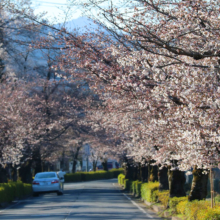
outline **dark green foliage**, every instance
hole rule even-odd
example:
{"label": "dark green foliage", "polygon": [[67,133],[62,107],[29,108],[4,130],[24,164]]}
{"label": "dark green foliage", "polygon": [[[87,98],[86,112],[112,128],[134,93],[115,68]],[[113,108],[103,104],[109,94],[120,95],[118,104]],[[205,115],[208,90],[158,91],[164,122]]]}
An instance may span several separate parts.
{"label": "dark green foliage", "polygon": [[32,186],[31,184],[27,184],[20,182],[11,182],[9,183],[1,183],[0,186],[0,202],[10,202],[14,200],[15,199],[19,199],[25,196],[33,194],[32,193]]}
{"label": "dark green foliage", "polygon": [[65,176],[65,182],[71,182],[88,181],[95,180],[106,179],[117,178],[119,174],[123,173],[123,169],[119,168],[121,169],[113,169],[109,171],[105,171],[87,172],[82,172],[67,174]]}

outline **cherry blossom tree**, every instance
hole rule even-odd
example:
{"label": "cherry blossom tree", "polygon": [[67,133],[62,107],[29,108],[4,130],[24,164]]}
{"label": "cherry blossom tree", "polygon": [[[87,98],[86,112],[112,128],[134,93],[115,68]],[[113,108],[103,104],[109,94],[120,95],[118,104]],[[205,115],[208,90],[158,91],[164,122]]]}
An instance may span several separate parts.
{"label": "cherry blossom tree", "polygon": [[[218,114],[217,114],[219,95],[219,6],[217,1],[145,1],[124,1],[126,7],[120,8],[116,5],[110,4],[109,8],[99,5],[97,1],[88,1],[86,7],[97,7],[100,12],[100,25],[106,21],[110,23],[107,27],[118,42],[112,41],[101,34],[90,37],[88,42],[88,35],[77,39],[71,36],[66,39],[66,50],[69,58],[65,57],[65,62],[73,64],[70,73],[79,78],[76,70],[80,68],[85,70],[81,77],[86,77],[94,81],[94,85],[100,92],[100,96],[104,92],[111,92],[119,94],[129,101],[136,98],[138,105],[134,108],[146,112],[142,120],[146,123],[149,119],[148,129],[140,131],[137,137],[141,134],[144,141],[150,143],[147,152],[154,146],[159,146],[152,153],[152,157],[158,164],[170,166],[171,170],[179,169],[187,170],[193,167],[196,175],[217,165],[219,161],[219,143]],[[205,197],[205,193],[197,196],[198,200]],[[133,151],[134,145],[129,148],[138,155],[137,151]],[[105,83],[98,87],[101,81]],[[192,184],[195,189],[197,184]]]}

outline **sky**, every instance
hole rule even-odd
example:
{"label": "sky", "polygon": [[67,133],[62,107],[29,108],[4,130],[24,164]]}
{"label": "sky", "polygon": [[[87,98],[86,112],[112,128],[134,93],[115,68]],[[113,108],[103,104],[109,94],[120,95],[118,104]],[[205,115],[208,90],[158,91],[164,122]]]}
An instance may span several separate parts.
{"label": "sky", "polygon": [[[53,18],[56,17],[56,18],[59,22],[63,22],[65,20],[65,16],[63,14],[63,10],[67,5],[67,1],[65,0],[32,0],[33,4],[33,8],[35,9],[35,13],[38,13],[47,12],[47,16],[46,17],[51,21],[53,21]],[[74,12],[70,13],[70,18],[69,16],[67,20],[70,20],[75,19],[81,16],[81,12],[78,10],[73,8]]]}

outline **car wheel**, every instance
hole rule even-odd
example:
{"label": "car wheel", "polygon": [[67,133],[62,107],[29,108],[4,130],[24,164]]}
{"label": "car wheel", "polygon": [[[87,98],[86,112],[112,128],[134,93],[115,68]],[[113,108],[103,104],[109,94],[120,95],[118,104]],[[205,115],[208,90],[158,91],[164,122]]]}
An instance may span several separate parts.
{"label": "car wheel", "polygon": [[39,193],[35,192],[33,192],[33,196],[35,197],[39,196]]}

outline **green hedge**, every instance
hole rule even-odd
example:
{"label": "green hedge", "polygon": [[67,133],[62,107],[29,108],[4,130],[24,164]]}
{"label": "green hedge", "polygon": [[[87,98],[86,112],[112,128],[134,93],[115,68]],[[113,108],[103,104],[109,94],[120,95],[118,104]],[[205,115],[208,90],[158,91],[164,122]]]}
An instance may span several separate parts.
{"label": "green hedge", "polygon": [[159,186],[159,182],[147,182],[149,183],[145,183],[141,185],[141,197],[145,200],[149,202],[157,202],[157,195]]}
{"label": "green hedge", "polygon": [[189,200],[188,199],[187,195],[186,197],[174,197],[169,199],[169,206],[172,210],[173,209],[174,212],[177,213],[177,206],[180,202],[185,201]]}
{"label": "green hedge", "polygon": [[132,181],[132,187],[131,185],[132,190],[131,188],[133,195],[134,195],[138,197],[142,196],[141,195],[141,188],[142,182],[137,180],[136,181]]}
{"label": "green hedge", "polygon": [[118,177],[118,184],[124,186],[124,182],[125,176],[124,174],[119,174]]}
{"label": "green hedge", "polygon": [[32,186],[31,184],[27,184],[20,182],[11,182],[9,183],[0,183],[0,203],[5,202],[10,202],[14,200],[15,199],[19,199],[25,196],[33,194],[32,193]]}
{"label": "green hedge", "polygon": [[65,182],[73,182],[88,181],[95,180],[106,179],[117,178],[123,171],[123,169],[121,168],[119,169],[113,169],[109,171],[104,171],[88,172],[82,172],[66,174],[65,177]]}
{"label": "green hedge", "polygon": [[169,199],[169,190],[165,190],[163,191],[158,191],[157,195],[158,199],[159,202],[163,204],[161,205],[165,206],[163,207],[166,208],[168,207]]}
{"label": "green hedge", "polygon": [[211,205],[211,201],[205,201],[203,200],[199,201],[197,200],[190,202],[188,200],[184,200],[184,201],[179,202],[176,207],[177,213],[179,214],[183,214],[187,220],[220,220],[220,203],[216,203],[216,205],[212,210]]}
{"label": "green hedge", "polygon": [[120,174],[119,176],[118,174],[118,184],[124,187],[125,190],[130,192],[134,195],[138,197],[142,196],[141,195],[141,188],[142,182],[137,180],[135,181],[130,180],[126,179],[125,180],[125,176],[124,174]]}
{"label": "green hedge", "polygon": [[167,208],[169,203],[171,209],[173,214],[182,214],[183,219],[190,220],[220,220],[220,196],[216,198],[216,206],[211,210],[211,201],[195,201],[189,202],[187,197],[177,197],[169,198],[169,190],[160,192],[158,190],[159,186],[159,182],[153,182],[143,183],[139,181],[134,181],[127,179],[125,179],[125,175],[121,174],[118,177],[118,183],[123,186],[128,191],[138,196],[140,193],[143,199],[149,202],[158,202],[162,203],[165,208]]}

